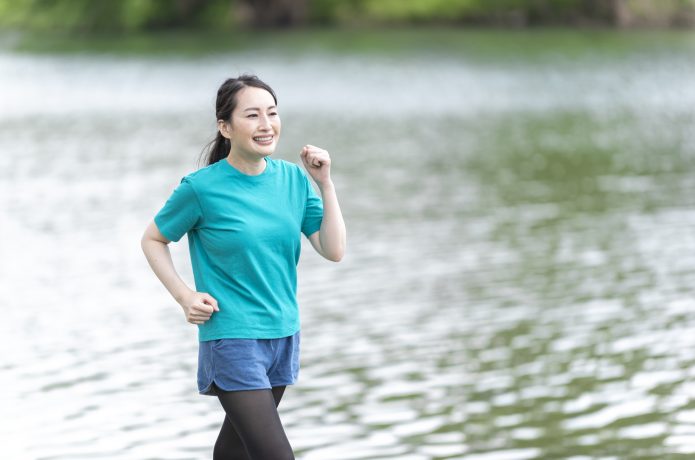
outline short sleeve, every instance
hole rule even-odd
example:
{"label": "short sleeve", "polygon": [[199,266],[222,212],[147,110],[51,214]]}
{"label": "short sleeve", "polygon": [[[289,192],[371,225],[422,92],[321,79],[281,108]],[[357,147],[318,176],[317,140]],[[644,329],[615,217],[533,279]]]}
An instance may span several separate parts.
{"label": "short sleeve", "polygon": [[202,211],[197,197],[192,185],[186,177],[184,177],[168,199],[166,203],[156,215],[154,220],[160,232],[168,239],[175,242],[180,240],[182,236],[195,227],[199,223],[202,218]]}
{"label": "short sleeve", "polygon": [[307,237],[319,230],[320,228],[323,216],[323,204],[322,200],[315,191],[306,175],[302,172],[306,189],[306,195],[307,197],[305,202],[304,217],[302,223],[301,230]]}

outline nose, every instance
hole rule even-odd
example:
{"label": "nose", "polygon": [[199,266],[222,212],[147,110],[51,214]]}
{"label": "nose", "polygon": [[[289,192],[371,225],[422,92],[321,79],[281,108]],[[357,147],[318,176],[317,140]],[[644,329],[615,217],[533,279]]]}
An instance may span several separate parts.
{"label": "nose", "polygon": [[261,128],[264,128],[269,129],[271,125],[270,122],[269,118],[267,115],[263,114],[261,114],[259,118],[259,123]]}

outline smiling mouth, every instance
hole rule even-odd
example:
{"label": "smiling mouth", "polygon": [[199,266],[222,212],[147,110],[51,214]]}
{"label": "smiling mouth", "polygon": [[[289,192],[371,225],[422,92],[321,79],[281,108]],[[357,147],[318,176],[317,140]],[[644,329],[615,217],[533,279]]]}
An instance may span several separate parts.
{"label": "smiling mouth", "polygon": [[268,144],[272,143],[273,139],[273,136],[259,136],[257,137],[253,137],[253,140],[258,143],[261,144]]}

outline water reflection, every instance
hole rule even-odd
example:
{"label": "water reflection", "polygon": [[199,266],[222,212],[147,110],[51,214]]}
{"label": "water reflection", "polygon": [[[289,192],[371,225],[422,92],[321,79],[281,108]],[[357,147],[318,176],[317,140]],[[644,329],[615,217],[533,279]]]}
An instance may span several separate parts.
{"label": "water reflection", "polygon": [[[350,235],[349,256],[337,266],[323,261],[306,247],[299,267],[303,336],[301,381],[284,396],[280,412],[299,459],[513,459],[582,456],[658,456],[692,451],[693,423],[691,372],[693,341],[690,287],[695,279],[692,198],[692,111],[695,89],[684,76],[693,67],[677,53],[654,66],[641,59],[581,63],[559,60],[531,65],[478,64],[445,56],[381,59],[350,56],[284,58],[241,54],[191,60],[84,57],[35,57],[7,54],[0,57],[3,106],[0,116],[0,291],[8,301],[0,331],[2,382],[4,456],[17,459],[134,458],[208,458],[222,416],[215,400],[195,394],[195,333],[148,270],[137,243],[142,230],[181,176],[195,167],[196,155],[213,130],[211,90],[227,75],[251,68],[276,86],[285,126],[278,156],[293,161],[304,142],[324,146],[334,155],[336,180]],[[191,280],[185,243],[171,247],[178,267]],[[361,68],[360,81],[343,79]]]}

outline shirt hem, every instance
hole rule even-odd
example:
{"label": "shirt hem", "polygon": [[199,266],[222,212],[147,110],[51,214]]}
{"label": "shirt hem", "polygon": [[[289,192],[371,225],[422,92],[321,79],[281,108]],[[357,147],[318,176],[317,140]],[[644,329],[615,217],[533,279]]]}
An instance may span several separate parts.
{"label": "shirt hem", "polygon": [[247,330],[241,331],[229,331],[207,334],[199,334],[199,342],[203,342],[222,339],[233,339],[237,338],[246,339],[273,339],[291,336],[300,331],[300,325],[286,330],[275,330],[251,331]]}

